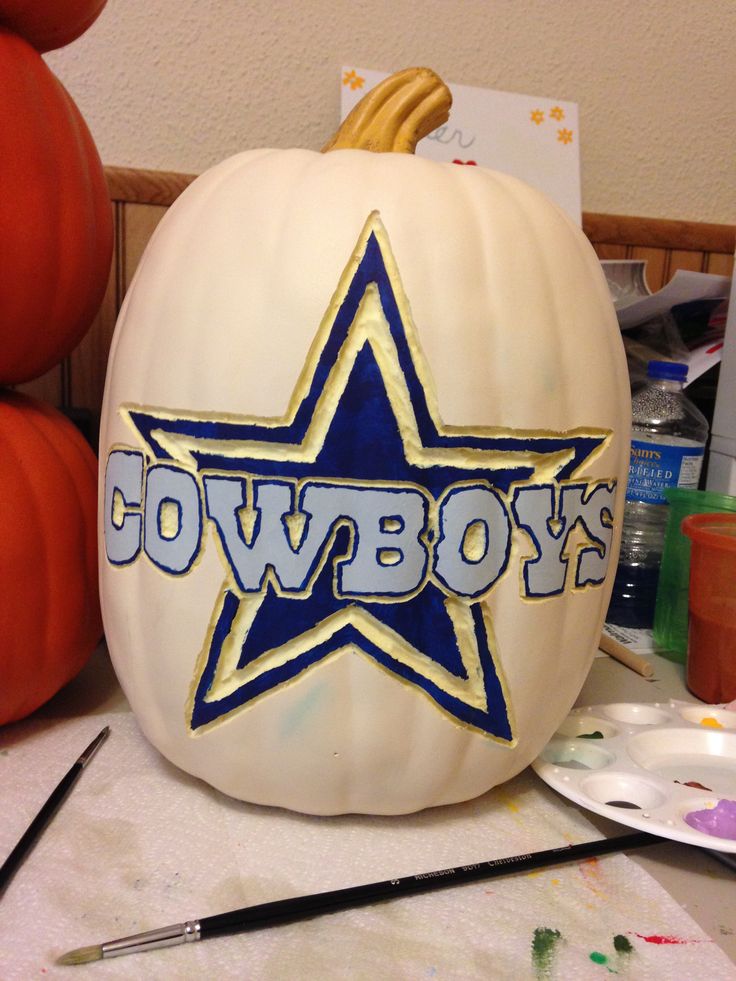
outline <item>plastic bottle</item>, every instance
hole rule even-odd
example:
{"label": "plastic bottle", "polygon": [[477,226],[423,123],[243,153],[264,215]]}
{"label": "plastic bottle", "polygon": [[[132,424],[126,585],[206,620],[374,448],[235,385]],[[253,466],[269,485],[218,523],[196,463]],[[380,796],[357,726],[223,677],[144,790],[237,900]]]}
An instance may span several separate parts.
{"label": "plastic bottle", "polygon": [[697,488],[708,434],[708,424],[702,412],[682,393],[688,370],[685,364],[660,361],[649,361],[646,383],[632,398],[632,439],[630,468],[626,494],[620,556],[607,621],[624,627],[651,628],[653,623],[658,578],[668,513],[664,490],[672,486]]}

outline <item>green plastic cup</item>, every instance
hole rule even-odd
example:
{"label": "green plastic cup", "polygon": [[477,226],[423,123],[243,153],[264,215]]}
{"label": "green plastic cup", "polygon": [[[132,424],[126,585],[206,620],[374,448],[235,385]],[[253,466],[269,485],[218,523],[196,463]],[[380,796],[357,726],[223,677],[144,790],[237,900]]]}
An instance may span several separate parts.
{"label": "green plastic cup", "polygon": [[691,542],[681,531],[682,520],[691,514],[736,512],[736,497],[711,492],[674,487],[664,492],[669,504],[669,512],[658,584],[653,631],[654,639],[662,656],[682,664],[686,663],[688,631],[688,603]]}

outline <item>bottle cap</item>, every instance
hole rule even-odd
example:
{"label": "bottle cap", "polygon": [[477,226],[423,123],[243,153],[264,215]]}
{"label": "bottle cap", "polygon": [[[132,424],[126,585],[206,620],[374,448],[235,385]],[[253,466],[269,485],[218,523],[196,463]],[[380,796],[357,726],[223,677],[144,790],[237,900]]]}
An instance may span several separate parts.
{"label": "bottle cap", "polygon": [[688,374],[688,365],[681,363],[665,361],[651,360],[648,364],[647,374],[649,378],[674,380],[685,382]]}

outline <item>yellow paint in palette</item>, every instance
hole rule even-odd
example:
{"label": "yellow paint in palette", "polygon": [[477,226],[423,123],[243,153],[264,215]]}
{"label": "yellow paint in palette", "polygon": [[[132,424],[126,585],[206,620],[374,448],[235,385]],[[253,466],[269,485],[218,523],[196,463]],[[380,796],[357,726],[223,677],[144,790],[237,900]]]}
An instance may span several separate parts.
{"label": "yellow paint in palette", "polygon": [[710,716],[706,716],[700,720],[700,724],[707,727],[719,729],[723,728],[723,725],[715,718]]}

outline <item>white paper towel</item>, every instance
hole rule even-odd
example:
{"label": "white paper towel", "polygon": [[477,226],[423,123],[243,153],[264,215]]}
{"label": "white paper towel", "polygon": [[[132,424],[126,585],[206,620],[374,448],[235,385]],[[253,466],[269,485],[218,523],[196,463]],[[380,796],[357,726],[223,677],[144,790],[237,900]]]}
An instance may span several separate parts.
{"label": "white paper towel", "polygon": [[575,809],[545,794],[531,770],[474,801],[408,816],[317,818],[235,802],[171,766],[146,742],[129,713],[69,720],[32,720],[6,729],[0,738],[0,858],[11,849],[58,780],[105,723],[111,726],[110,736],[8,888],[0,907],[0,977],[5,981],[35,978],[216,979],[426,979],[528,979],[543,981],[602,978],[612,973],[636,979],[736,979],[736,967],[671,897],[635,863],[622,855],[474,884],[326,916],[301,923],[77,967],[59,967],[54,962],[60,953],[149,929],[247,905],[593,839],[599,834]]}

